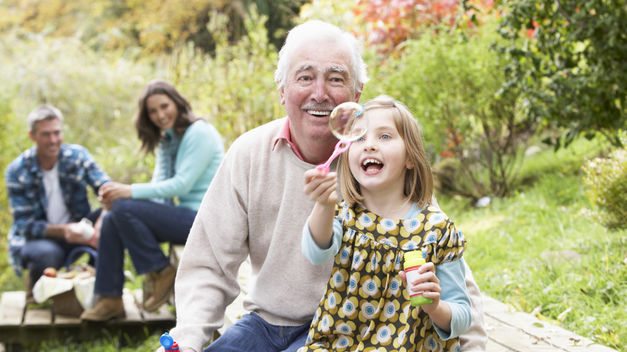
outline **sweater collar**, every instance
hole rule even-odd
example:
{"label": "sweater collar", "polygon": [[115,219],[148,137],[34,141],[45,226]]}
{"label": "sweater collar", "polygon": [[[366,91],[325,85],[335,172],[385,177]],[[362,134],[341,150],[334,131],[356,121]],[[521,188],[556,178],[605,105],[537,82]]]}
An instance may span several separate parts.
{"label": "sweater collar", "polygon": [[273,144],[272,151],[274,151],[279,141],[284,141],[290,148],[294,153],[300,160],[304,161],[304,160],[298,149],[291,139],[291,136],[289,128],[289,119],[284,117],[284,123],[282,127],[274,138]]}

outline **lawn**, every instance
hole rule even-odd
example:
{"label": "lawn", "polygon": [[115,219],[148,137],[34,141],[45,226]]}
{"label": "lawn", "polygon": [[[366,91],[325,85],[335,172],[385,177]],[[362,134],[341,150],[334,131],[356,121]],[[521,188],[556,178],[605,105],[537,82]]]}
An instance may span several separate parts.
{"label": "lawn", "polygon": [[465,256],[483,293],[510,304],[520,311],[524,311],[617,350],[627,345],[627,299],[627,230],[610,231],[594,220],[594,209],[586,199],[581,166],[586,159],[595,156],[600,148],[598,143],[580,141],[571,148],[555,153],[549,150],[526,160],[521,174],[528,184],[510,198],[494,200],[487,208],[470,208],[458,199],[440,198],[441,207],[452,217],[468,239],[468,249]]}

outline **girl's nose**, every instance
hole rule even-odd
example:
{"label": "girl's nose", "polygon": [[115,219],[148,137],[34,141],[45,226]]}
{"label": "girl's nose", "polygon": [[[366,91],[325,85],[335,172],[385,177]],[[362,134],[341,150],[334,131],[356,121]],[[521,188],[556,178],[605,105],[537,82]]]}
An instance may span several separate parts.
{"label": "girl's nose", "polygon": [[367,151],[375,151],[377,148],[377,146],[375,142],[371,139],[366,139],[365,143],[364,144],[364,150]]}

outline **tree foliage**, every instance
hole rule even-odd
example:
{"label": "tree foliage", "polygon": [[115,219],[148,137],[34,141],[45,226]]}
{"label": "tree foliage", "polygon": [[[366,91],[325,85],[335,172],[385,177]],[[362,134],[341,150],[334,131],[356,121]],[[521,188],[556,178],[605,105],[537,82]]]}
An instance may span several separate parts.
{"label": "tree foliage", "polygon": [[230,43],[234,43],[247,33],[244,21],[253,5],[259,13],[269,18],[266,25],[269,40],[277,46],[281,45],[301,6],[307,0],[281,0],[277,1],[263,0],[183,0],[78,0],[74,1],[54,0],[41,1],[7,0],[0,3],[0,32],[17,27],[33,33],[44,33],[51,36],[60,37],[76,36],[93,47],[101,49],[132,49],[142,54],[147,54],[168,52],[185,42],[193,42],[196,47],[212,53],[216,44],[207,27],[212,15],[219,14],[227,16],[229,20],[227,25]]}
{"label": "tree foliage", "polygon": [[505,0],[504,4],[504,15],[499,30],[500,34],[511,42],[500,49],[509,57],[508,81],[504,86],[504,90],[516,87],[524,92],[530,105],[529,118],[542,119],[546,125],[563,128],[567,131],[560,137],[546,140],[557,147],[568,145],[576,136],[583,134],[590,139],[599,132],[615,145],[621,145],[619,134],[627,125],[625,114],[626,102],[627,61],[627,8],[623,0],[591,0],[582,2],[574,0]]}
{"label": "tree foliage", "polygon": [[356,0],[356,4],[353,10],[358,23],[363,23],[358,30],[362,40],[385,54],[393,52],[401,44],[409,39],[416,39],[428,29],[433,29],[440,25],[444,25],[449,27],[474,25],[478,23],[477,18],[480,9],[488,10],[492,7],[493,0],[361,0]]}

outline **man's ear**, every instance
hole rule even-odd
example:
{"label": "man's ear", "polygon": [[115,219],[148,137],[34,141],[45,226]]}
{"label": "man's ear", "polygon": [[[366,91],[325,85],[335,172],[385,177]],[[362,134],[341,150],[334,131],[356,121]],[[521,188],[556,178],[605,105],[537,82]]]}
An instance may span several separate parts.
{"label": "man's ear", "polygon": [[31,140],[31,141],[35,142],[34,133],[32,130],[29,130],[29,137]]}
{"label": "man's ear", "polygon": [[355,102],[359,102],[360,97],[363,90],[363,84],[359,84],[359,86],[355,95]]}
{"label": "man's ear", "polygon": [[285,105],[284,89],[284,85],[282,86],[278,89],[280,94],[280,100],[282,105]]}

